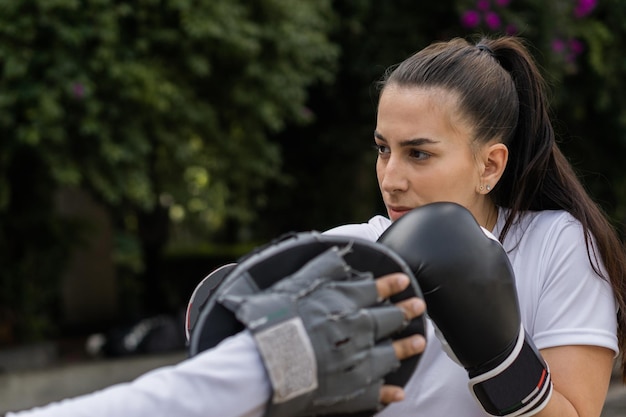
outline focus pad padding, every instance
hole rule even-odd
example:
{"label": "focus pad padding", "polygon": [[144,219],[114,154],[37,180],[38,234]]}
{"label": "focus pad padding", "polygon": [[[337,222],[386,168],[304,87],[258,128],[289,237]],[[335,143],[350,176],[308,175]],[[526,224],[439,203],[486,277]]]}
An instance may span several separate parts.
{"label": "focus pad padding", "polygon": [[[311,259],[334,246],[344,247],[349,246],[351,250],[343,257],[351,267],[359,271],[369,271],[376,277],[397,272],[401,272],[411,277],[410,284],[404,291],[391,297],[390,301],[394,303],[413,297],[423,298],[420,288],[411,270],[395,252],[381,244],[358,238],[341,236],[325,235],[318,232],[303,232],[289,235],[285,238],[260,247],[240,259],[235,267],[225,276],[217,289],[211,293],[201,310],[191,332],[189,344],[189,355],[194,356],[203,351],[214,347],[223,340],[244,330],[244,326],[236,318],[232,312],[217,302],[220,294],[227,288],[244,293],[253,293],[266,289],[281,279],[294,273]],[[385,378],[385,383],[404,387],[418,365],[421,355],[416,355],[401,361],[400,367]],[[406,328],[391,337],[395,340],[417,334],[425,335],[425,319],[423,315],[412,320]],[[371,415],[371,413],[351,413],[342,416],[363,417]]]}

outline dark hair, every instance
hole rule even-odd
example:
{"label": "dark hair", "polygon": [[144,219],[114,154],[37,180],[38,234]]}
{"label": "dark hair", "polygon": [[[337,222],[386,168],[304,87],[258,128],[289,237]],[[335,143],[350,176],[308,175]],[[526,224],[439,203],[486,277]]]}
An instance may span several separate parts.
{"label": "dark hair", "polygon": [[[390,85],[441,88],[458,93],[461,111],[476,124],[476,141],[486,142],[498,137],[509,149],[509,159],[501,179],[490,194],[495,204],[509,209],[505,224],[499,237],[502,242],[521,212],[527,211],[557,209],[567,211],[582,224],[588,256],[594,271],[612,285],[619,308],[618,317],[618,338],[620,351],[626,350],[626,251],[615,230],[604,213],[588,194],[577,177],[571,165],[557,146],[549,114],[545,83],[535,62],[521,39],[514,37],[501,37],[496,39],[482,38],[475,45],[464,39],[457,38],[447,42],[437,42],[418,52],[387,72],[380,84],[381,88]],[[622,355],[621,371],[626,383],[626,355]],[[599,266],[598,254],[602,260],[608,276],[604,276]]]}

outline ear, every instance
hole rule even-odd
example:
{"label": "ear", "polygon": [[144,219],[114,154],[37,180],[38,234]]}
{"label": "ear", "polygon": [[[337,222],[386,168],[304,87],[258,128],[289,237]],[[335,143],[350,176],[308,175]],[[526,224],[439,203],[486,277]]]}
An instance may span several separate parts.
{"label": "ear", "polygon": [[[508,149],[505,144],[498,142],[485,146],[481,153],[482,161],[482,165],[481,184],[488,185],[490,189],[494,188],[503,174],[508,160]],[[484,190],[488,193],[487,189]]]}

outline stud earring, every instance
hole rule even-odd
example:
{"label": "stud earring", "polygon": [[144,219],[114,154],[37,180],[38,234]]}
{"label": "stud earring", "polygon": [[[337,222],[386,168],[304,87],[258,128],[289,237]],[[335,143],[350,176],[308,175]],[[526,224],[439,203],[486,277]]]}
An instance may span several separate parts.
{"label": "stud earring", "polygon": [[491,186],[490,185],[486,185],[486,190],[489,192],[491,190]]}
{"label": "stud earring", "polygon": [[482,185],[480,185],[479,190],[482,191],[484,190],[484,186]]}

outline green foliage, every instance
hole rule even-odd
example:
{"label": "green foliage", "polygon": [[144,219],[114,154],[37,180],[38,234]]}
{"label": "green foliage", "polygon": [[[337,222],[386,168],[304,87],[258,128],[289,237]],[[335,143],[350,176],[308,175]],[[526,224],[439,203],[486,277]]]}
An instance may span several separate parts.
{"label": "green foliage", "polygon": [[[285,122],[300,123],[308,121],[303,110],[308,84],[331,80],[337,52],[326,36],[332,22],[329,1],[263,0],[253,2],[230,0],[145,0],[134,2],[111,0],[0,0],[0,210],[1,246],[8,246],[21,230],[10,227],[33,215],[45,218],[47,223],[55,224],[54,192],[62,187],[81,187],[110,209],[119,230],[137,238],[139,217],[170,207],[195,230],[214,230],[229,220],[244,224],[253,222],[255,209],[262,201],[264,182],[279,175],[281,163],[279,148],[267,138],[269,133],[281,129]],[[41,239],[51,247],[24,244],[23,252],[4,268],[3,279],[8,282],[33,280],[32,276],[21,271],[25,264],[68,237],[64,231],[43,229]],[[12,286],[8,309],[19,315],[30,294]],[[34,189],[30,204],[16,210],[18,188],[37,186],[42,178],[47,187]],[[58,266],[50,266],[51,287],[62,273],[62,256],[58,256]],[[36,171],[39,177],[25,184],[18,171]],[[33,155],[32,165],[18,165],[22,154]]]}
{"label": "green foliage", "polygon": [[[135,4],[105,0],[85,2],[71,1],[14,1],[4,6],[0,51],[3,66],[0,128],[11,137],[5,144],[37,147],[57,184],[86,186],[113,208],[124,204],[150,210],[162,192],[177,194],[176,202],[186,204],[185,193],[175,192],[186,185],[182,173],[188,165],[205,166],[213,182],[202,191],[209,196],[212,187],[230,190],[225,201],[245,212],[250,192],[258,191],[264,180],[277,174],[280,161],[277,148],[266,140],[266,132],[280,129],[285,120],[300,120],[306,95],[304,88],[314,80],[331,78],[335,51],[325,38],[328,17],[325,3],[314,5],[292,1],[237,2],[233,1],[146,1]],[[237,175],[222,175],[233,166],[238,166]],[[6,147],[5,159],[11,158],[11,147]]]}
{"label": "green foliage", "polygon": [[[226,243],[264,242],[290,230],[324,229],[345,222],[364,221],[381,208],[373,167],[375,157],[370,148],[377,94],[374,85],[386,69],[434,40],[490,34],[515,33],[527,39],[549,82],[557,128],[564,148],[589,188],[615,220],[626,220],[626,175],[620,167],[626,155],[626,61],[621,50],[626,41],[626,3],[616,0],[583,2],[596,7],[581,10],[582,0],[444,0],[436,2],[396,1],[198,0],[0,0],[0,264],[0,323],[20,321],[23,339],[49,333],[58,296],[57,285],[73,243],[90,230],[56,215],[55,194],[62,187],[82,187],[110,210],[116,229],[114,260],[119,267],[119,284],[128,292],[131,305],[147,287],[135,278],[149,267],[148,253],[159,253],[171,237],[180,245],[194,245],[203,240]],[[474,23],[468,24],[467,11],[476,12]]]}

